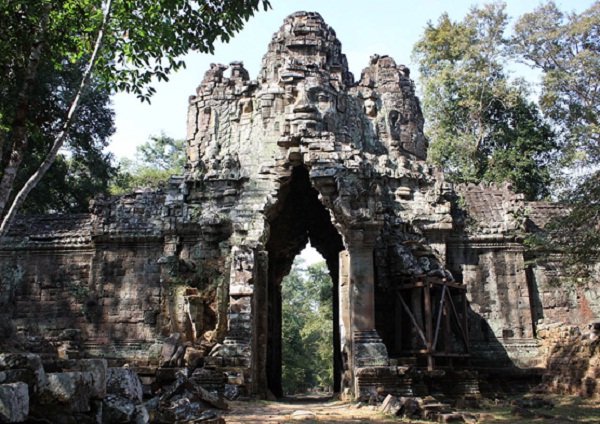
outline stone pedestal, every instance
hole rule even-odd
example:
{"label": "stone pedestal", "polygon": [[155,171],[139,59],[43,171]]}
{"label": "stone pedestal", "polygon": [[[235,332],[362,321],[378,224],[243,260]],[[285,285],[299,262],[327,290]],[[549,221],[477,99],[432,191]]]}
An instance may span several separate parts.
{"label": "stone pedestal", "polygon": [[354,347],[355,367],[381,366],[385,366],[389,365],[389,361],[387,349],[380,336],[376,331],[358,332],[355,331],[354,336]]}

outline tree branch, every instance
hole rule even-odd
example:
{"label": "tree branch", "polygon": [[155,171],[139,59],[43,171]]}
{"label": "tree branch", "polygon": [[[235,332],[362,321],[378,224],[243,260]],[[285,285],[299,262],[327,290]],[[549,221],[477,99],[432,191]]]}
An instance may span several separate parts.
{"label": "tree branch", "polygon": [[57,136],[50,151],[36,172],[28,180],[16,196],[8,212],[4,218],[0,227],[0,240],[5,236],[19,208],[25,200],[27,196],[45,174],[54,162],[59,151],[63,145],[65,140],[72,125],[82,97],[90,82],[94,67],[100,51],[107,26],[110,19],[112,4],[112,0],[106,0],[104,10],[103,20],[97,36],[93,52],[89,60],[87,68],[84,73],[77,93],[70,106],[66,119],[60,132]]}

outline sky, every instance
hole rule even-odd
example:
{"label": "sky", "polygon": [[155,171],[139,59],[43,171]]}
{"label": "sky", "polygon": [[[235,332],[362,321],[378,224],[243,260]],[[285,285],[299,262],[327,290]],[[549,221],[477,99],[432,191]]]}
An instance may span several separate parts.
{"label": "sky", "polygon": [[[271,0],[272,8],[266,12],[261,9],[228,44],[216,43],[214,55],[192,53],[185,57],[187,68],[171,76],[168,82],[153,84],[157,91],[149,104],[140,102],[134,95],[122,93],[114,96],[114,107],[116,114],[116,131],[108,148],[118,159],[125,157],[133,158],[136,146],[145,142],[152,136],[163,133],[176,139],[185,138],[188,97],[193,94],[211,63],[222,63],[226,65],[233,61],[242,61],[252,79],[257,78],[262,59],[273,34],[278,30],[286,16],[301,10],[318,12],[335,31],[342,44],[342,50],[347,56],[350,69],[357,80],[372,54],[388,55],[394,58],[396,63],[416,68],[410,59],[412,47],[423,33],[428,21],[436,21],[443,12],[448,12],[452,20],[462,20],[472,5],[477,4],[477,0],[417,0],[409,1],[387,0]],[[514,18],[531,11],[540,3],[536,0],[507,0],[507,14]],[[594,0],[556,0],[557,5],[563,10],[582,12],[592,4]]]}

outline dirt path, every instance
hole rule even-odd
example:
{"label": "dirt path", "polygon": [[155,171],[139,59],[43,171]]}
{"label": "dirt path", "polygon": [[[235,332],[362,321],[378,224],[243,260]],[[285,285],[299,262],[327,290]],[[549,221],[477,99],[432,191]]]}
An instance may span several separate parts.
{"label": "dirt path", "polygon": [[301,422],[308,423],[312,422],[325,423],[398,423],[398,420],[384,415],[377,411],[374,407],[364,406],[357,408],[355,404],[332,400],[322,397],[302,397],[300,398],[289,398],[279,402],[255,401],[235,401],[229,403],[230,409],[223,417],[227,424],[246,423],[284,423]]}
{"label": "dirt path", "polygon": [[[397,417],[387,416],[377,411],[376,407],[364,406],[357,408],[357,404],[339,401],[326,397],[309,396],[287,398],[281,402],[261,401],[237,401],[229,402],[230,409],[222,415],[227,424],[244,423],[268,423],[337,424],[347,423],[351,424],[364,423],[394,424],[405,423],[426,423],[420,420],[401,420]],[[481,409],[474,410],[469,412],[477,417],[479,423],[523,424],[564,423],[600,424],[600,406],[596,399],[573,396],[548,395],[542,397],[555,405],[553,409],[531,409],[533,413],[531,418],[525,418],[520,414],[514,414],[514,400],[522,399],[522,396],[501,401],[482,401]],[[303,410],[306,414],[299,414]]]}

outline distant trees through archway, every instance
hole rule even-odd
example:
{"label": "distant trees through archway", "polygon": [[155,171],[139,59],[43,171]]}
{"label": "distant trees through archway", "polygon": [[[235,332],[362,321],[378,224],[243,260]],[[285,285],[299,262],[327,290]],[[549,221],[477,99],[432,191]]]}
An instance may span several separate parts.
{"label": "distant trees through archway", "polygon": [[297,256],[290,272],[282,281],[282,386],[284,394],[302,393],[312,389],[331,390],[334,383],[333,350],[333,286],[329,271],[324,260],[308,265],[302,254]]}

